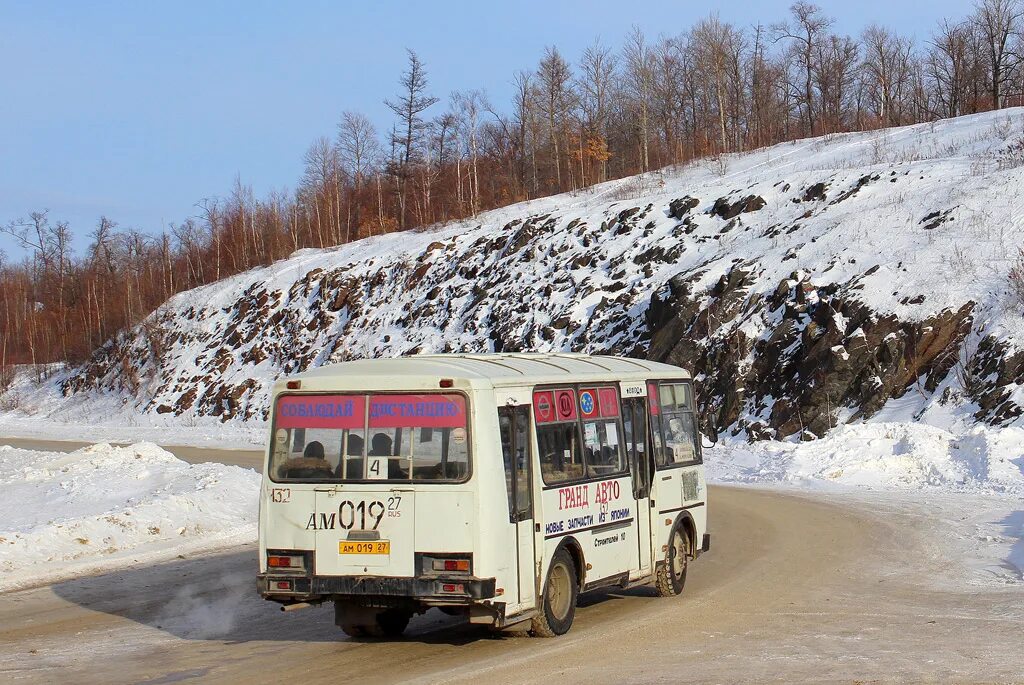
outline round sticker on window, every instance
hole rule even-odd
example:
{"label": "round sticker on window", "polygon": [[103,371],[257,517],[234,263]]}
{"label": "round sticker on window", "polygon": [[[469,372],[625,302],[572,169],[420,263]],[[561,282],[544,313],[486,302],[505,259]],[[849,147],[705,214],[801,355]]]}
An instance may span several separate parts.
{"label": "round sticker on window", "polygon": [[288,431],[285,429],[278,429],[276,432],[276,441],[281,444],[286,443],[288,438]]}
{"label": "round sticker on window", "polygon": [[467,437],[466,433],[466,429],[462,428],[453,428],[451,436],[455,442],[460,444],[465,443]]}
{"label": "round sticker on window", "polygon": [[551,406],[547,396],[541,393],[537,398],[537,411],[541,420],[548,421],[551,417]]}

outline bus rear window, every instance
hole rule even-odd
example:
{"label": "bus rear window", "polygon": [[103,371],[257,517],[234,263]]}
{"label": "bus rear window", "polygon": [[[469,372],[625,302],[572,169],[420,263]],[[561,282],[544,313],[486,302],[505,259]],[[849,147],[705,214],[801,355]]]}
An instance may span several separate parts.
{"label": "bus rear window", "polygon": [[460,482],[469,476],[469,449],[466,399],[458,394],[379,394],[375,395],[287,395],[279,397],[275,407],[273,445],[269,474],[276,481],[329,482],[361,482],[365,481],[406,482],[421,481]]}

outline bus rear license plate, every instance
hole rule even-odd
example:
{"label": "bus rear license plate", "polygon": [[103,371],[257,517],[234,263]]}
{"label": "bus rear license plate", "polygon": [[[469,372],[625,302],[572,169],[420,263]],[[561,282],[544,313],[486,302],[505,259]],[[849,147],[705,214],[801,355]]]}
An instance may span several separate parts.
{"label": "bus rear license plate", "polygon": [[370,541],[344,541],[339,541],[339,554],[363,554],[386,555],[390,555],[390,542],[386,540]]}

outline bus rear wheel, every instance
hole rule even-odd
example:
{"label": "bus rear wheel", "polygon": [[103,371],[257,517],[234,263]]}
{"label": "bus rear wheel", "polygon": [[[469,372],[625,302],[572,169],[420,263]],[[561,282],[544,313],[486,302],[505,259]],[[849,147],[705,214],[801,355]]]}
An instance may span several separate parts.
{"label": "bus rear wheel", "polygon": [[552,637],[566,633],[570,629],[574,619],[577,598],[579,592],[575,562],[564,548],[557,551],[552,560],[545,582],[542,606],[538,615],[532,619],[530,634],[539,637]]}
{"label": "bus rear wheel", "polygon": [[665,558],[657,572],[656,583],[658,594],[663,597],[677,596],[682,592],[685,582],[689,559],[692,554],[692,544],[689,534],[677,523],[673,528],[670,536]]}

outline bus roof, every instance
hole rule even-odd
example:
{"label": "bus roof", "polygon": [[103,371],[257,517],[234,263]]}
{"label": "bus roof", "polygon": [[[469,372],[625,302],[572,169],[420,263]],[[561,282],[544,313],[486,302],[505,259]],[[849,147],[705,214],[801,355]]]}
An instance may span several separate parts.
{"label": "bus roof", "polygon": [[492,353],[488,354],[428,354],[393,358],[358,360],[322,366],[282,380],[305,379],[320,381],[336,381],[340,387],[357,380],[361,385],[374,378],[393,380],[397,378],[414,385],[427,380],[433,388],[441,377],[498,386],[608,380],[619,377],[628,380],[642,380],[652,376],[689,378],[689,374],[679,367],[652,361],[622,357],[568,353]]}

